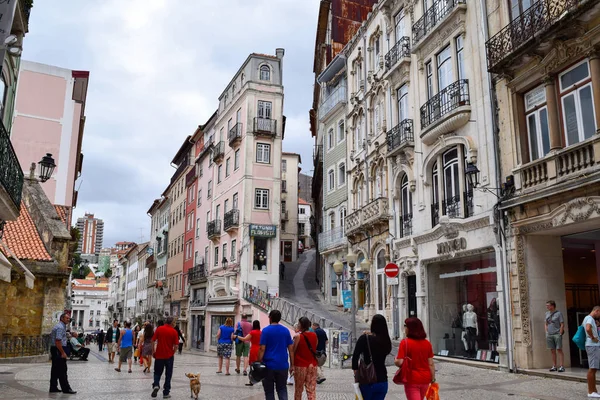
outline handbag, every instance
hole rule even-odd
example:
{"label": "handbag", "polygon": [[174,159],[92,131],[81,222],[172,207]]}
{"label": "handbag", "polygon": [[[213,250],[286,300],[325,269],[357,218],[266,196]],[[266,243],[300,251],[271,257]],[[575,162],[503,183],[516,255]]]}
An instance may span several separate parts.
{"label": "handbag", "polygon": [[316,360],[319,367],[323,366],[325,364],[327,357],[325,353],[323,352],[318,352],[318,353],[313,350],[311,345],[309,341],[306,336],[302,334],[310,351],[313,355]]}
{"label": "handbag", "polygon": [[437,383],[433,383],[431,384],[430,384],[426,393],[426,395],[425,400],[440,400],[439,393],[439,386]]}
{"label": "handbag", "polygon": [[369,353],[370,363],[368,364],[366,363],[362,353],[358,365],[357,378],[359,384],[372,384],[377,382],[377,378],[372,356],[370,345],[369,336],[365,334]]}
{"label": "handbag", "polygon": [[578,327],[577,331],[573,337],[572,340],[580,350],[585,350],[586,334],[583,324]]}
{"label": "handbag", "polygon": [[408,357],[408,339],[405,339],[406,346],[405,351],[405,355],[404,360],[401,367],[395,373],[393,378],[393,382],[398,385],[403,385],[408,383],[408,376],[410,372],[410,362],[412,361],[410,357]]}

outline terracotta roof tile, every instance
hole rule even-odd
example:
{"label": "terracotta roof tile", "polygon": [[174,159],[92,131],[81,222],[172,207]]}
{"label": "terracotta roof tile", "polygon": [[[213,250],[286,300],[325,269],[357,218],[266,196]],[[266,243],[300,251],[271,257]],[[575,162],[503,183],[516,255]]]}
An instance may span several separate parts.
{"label": "terracotta roof tile", "polygon": [[[18,258],[22,260],[47,261],[53,261],[45,246],[24,203],[22,203],[19,218],[15,221],[11,221],[7,222],[4,231],[3,241]],[[7,253],[6,257],[11,257]]]}
{"label": "terracotta roof tile", "polygon": [[310,203],[309,203],[303,199],[302,198],[298,198],[298,204],[303,205],[310,205]]}
{"label": "terracotta roof tile", "polygon": [[96,283],[95,279],[91,280],[85,279],[73,279],[73,281],[75,284],[76,285],[95,285]]}
{"label": "terracotta roof tile", "polygon": [[265,57],[268,58],[277,59],[277,57],[272,55],[269,55],[261,53],[252,53],[252,55],[257,56]]}
{"label": "terracotta roof tile", "polygon": [[73,290],[84,291],[107,291],[110,289],[107,287],[83,287],[75,286],[74,285]]}
{"label": "terracotta roof tile", "polygon": [[71,207],[67,206],[59,205],[54,205],[55,208],[58,215],[68,228],[70,228],[71,214]]}

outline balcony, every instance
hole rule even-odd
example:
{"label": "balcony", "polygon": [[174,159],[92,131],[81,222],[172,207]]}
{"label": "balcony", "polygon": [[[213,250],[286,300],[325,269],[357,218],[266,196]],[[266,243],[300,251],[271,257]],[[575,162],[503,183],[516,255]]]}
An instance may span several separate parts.
{"label": "balcony", "polygon": [[323,145],[315,145],[313,151],[313,156],[314,166],[317,167],[318,165],[323,163]]}
{"label": "balcony", "polygon": [[289,212],[286,210],[282,210],[281,213],[281,219],[282,221],[286,221],[289,220]]}
{"label": "balcony", "polygon": [[205,142],[203,146],[200,150],[197,158],[199,159],[205,155],[208,151],[214,144],[214,136],[210,136],[208,140]]}
{"label": "balcony", "polygon": [[362,240],[368,236],[368,230],[374,230],[383,226],[388,225],[391,215],[389,211],[388,200],[387,198],[382,197],[372,201],[362,208],[346,217],[345,222],[346,235],[350,238]]}
{"label": "balcony", "polygon": [[233,209],[225,213],[224,218],[224,229],[225,231],[229,231],[235,229],[237,229],[239,225],[239,210],[237,209]]}
{"label": "balcony", "polygon": [[199,283],[206,282],[207,280],[207,272],[203,259],[201,262],[189,270],[188,271],[188,281],[191,285]]}
{"label": "balcony", "polygon": [[408,213],[410,214],[405,214],[400,217],[399,224],[399,237],[402,237],[400,238],[411,236],[413,232],[412,225],[413,216],[412,213]]}
{"label": "balcony", "polygon": [[399,60],[403,60],[410,61],[411,52],[410,43],[410,37],[401,37],[391,50],[385,55],[385,65],[386,71],[390,70],[397,64]]}
{"label": "balcony", "polygon": [[192,168],[186,175],[186,180],[185,178],[186,186],[186,187],[190,186],[196,179],[197,175],[197,170],[196,168]]}
{"label": "balcony", "polygon": [[395,156],[403,149],[409,146],[414,148],[414,136],[413,123],[412,119],[405,119],[397,125],[387,132],[386,138],[388,150],[387,157]]}
{"label": "balcony", "polygon": [[254,122],[253,131],[256,136],[264,136],[275,137],[277,131],[276,129],[277,125],[277,121],[269,118],[255,117]]}
{"label": "balcony", "polygon": [[190,308],[193,312],[194,309],[201,308],[206,306],[206,301],[203,299],[197,299],[199,300],[194,300],[190,301]]}
{"label": "balcony", "polygon": [[421,138],[424,143],[431,146],[441,135],[452,132],[465,125],[469,120],[471,111],[468,80],[458,80],[443,89],[420,108],[421,130]]}
{"label": "balcony", "polygon": [[330,93],[328,97],[323,101],[319,107],[319,120],[323,120],[332,114],[333,112],[342,108],[337,106],[344,106],[347,102],[347,88],[345,85],[341,85]]}
{"label": "balcony", "polygon": [[210,240],[217,239],[220,237],[221,233],[221,221],[217,219],[210,221],[207,224],[207,235]]}
{"label": "balcony", "polygon": [[[468,218],[474,215],[473,195],[473,191],[471,190],[462,193],[462,199],[461,194],[443,199],[441,203],[441,214],[450,218]],[[436,202],[431,205],[432,221],[432,227],[438,225],[440,220],[440,203]]]}
{"label": "balcony", "polygon": [[8,221],[17,219],[19,215],[20,211],[22,191],[24,179],[24,175],[8,134],[3,124],[0,121],[0,167],[0,197],[0,220]]}
{"label": "balcony", "polygon": [[439,29],[443,26],[445,21],[451,20],[450,16],[458,12],[466,12],[466,0],[436,0],[433,4],[418,21],[414,23],[412,27],[413,37],[413,53],[420,46],[425,37],[435,30]]}
{"label": "balcony", "polygon": [[225,151],[225,145],[224,141],[221,141],[215,145],[213,153],[213,161],[216,162],[222,161],[224,157]]}
{"label": "balcony", "polygon": [[339,247],[347,245],[347,241],[344,228],[345,227],[341,226],[325,232],[320,233],[318,239],[319,251],[321,252],[333,249]]}
{"label": "balcony", "polygon": [[228,139],[230,148],[231,147],[233,147],[241,142],[242,136],[242,123],[236,123],[230,130],[228,134]]}
{"label": "balcony", "polygon": [[[537,0],[526,10],[486,42],[486,49],[489,72],[500,73],[519,64],[517,60],[520,56],[528,53],[535,54],[536,52],[532,47],[545,42],[550,42],[554,32],[560,30],[561,34],[566,33],[564,28],[570,21],[596,5],[598,1],[590,0]],[[594,16],[590,13],[586,13],[585,18],[590,21]]]}

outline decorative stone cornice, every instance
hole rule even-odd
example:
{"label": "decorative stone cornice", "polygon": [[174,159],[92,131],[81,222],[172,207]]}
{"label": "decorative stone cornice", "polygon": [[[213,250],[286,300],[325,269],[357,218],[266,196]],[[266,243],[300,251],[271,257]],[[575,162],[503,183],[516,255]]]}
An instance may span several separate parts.
{"label": "decorative stone cornice", "polygon": [[487,227],[494,224],[490,221],[490,216],[486,214],[486,216],[472,220],[461,222],[455,221],[447,223],[445,227],[440,224],[435,227],[431,232],[425,234],[413,236],[414,242],[418,245],[437,240],[443,237],[448,237],[445,235],[452,235],[457,234],[454,237],[458,236],[459,232],[462,231],[466,232]]}

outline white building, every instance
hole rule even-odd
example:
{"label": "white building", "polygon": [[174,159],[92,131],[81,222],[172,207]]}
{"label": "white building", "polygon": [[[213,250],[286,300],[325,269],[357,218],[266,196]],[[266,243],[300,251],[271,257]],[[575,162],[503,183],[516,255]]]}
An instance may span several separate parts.
{"label": "white building", "polygon": [[72,327],[79,332],[90,333],[100,329],[107,330],[112,316],[108,309],[109,303],[109,284],[107,279],[102,279],[97,281],[94,279],[72,279]]}
{"label": "white building", "polygon": [[312,215],[312,209],[310,204],[305,200],[301,198],[298,198],[298,240],[302,245],[305,250],[313,247],[313,243],[312,239],[310,235],[311,231],[310,219]]}

